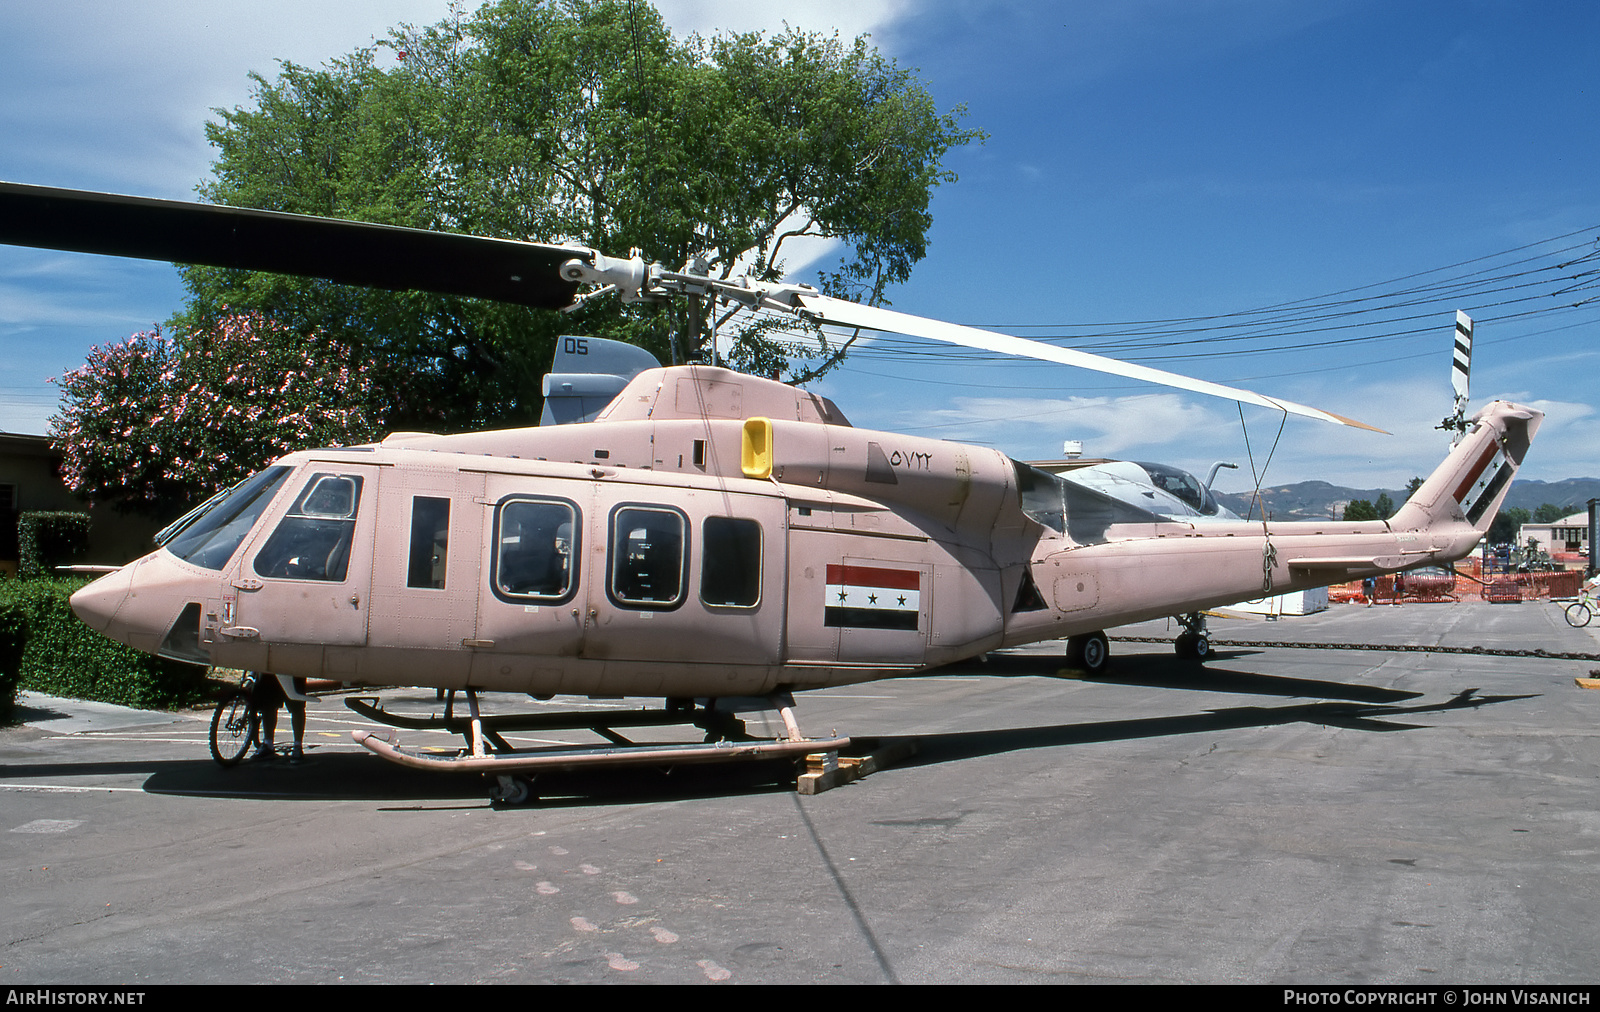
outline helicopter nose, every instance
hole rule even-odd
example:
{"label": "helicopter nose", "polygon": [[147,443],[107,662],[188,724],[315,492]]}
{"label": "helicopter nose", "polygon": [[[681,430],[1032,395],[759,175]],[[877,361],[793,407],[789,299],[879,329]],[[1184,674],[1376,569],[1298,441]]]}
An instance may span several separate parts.
{"label": "helicopter nose", "polygon": [[102,633],[107,633],[116,614],[126,599],[131,588],[135,563],[108,574],[88,584],[71,595],[69,603],[75,614],[90,627]]}
{"label": "helicopter nose", "polygon": [[147,653],[159,653],[163,642],[189,604],[205,599],[205,582],[165,553],[157,552],[143,558],[80,589],[69,599],[73,610],[84,622],[110,638]]}

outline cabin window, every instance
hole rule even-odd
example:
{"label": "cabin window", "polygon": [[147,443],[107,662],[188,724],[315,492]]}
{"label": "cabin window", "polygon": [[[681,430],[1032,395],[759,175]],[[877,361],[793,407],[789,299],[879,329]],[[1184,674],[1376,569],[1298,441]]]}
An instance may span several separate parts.
{"label": "cabin window", "polygon": [[174,555],[194,565],[213,570],[221,570],[268,507],[293,469],[286,466],[275,466],[263,470],[227,492],[215,497],[161,533],[167,538],[160,542]]}
{"label": "cabin window", "polygon": [[700,597],[704,604],[716,607],[753,607],[759,603],[761,587],[762,557],[762,534],[760,524],[755,520],[711,516],[703,523]]}
{"label": "cabin window", "polygon": [[299,497],[255,558],[254,569],[262,577],[341,582],[346,579],[362,482],[361,476],[319,473],[313,475]]}
{"label": "cabin window", "polygon": [[518,498],[502,502],[497,513],[492,581],[497,594],[505,598],[533,601],[559,602],[570,596],[575,588],[575,569],[573,564],[578,548],[576,507],[569,502]]}
{"label": "cabin window", "polygon": [[407,587],[444,590],[447,558],[450,502],[448,498],[416,496],[413,501]]}
{"label": "cabin window", "polygon": [[687,519],[681,512],[667,507],[624,506],[612,513],[608,592],[615,603],[625,607],[666,609],[677,607],[683,601],[687,555]]}

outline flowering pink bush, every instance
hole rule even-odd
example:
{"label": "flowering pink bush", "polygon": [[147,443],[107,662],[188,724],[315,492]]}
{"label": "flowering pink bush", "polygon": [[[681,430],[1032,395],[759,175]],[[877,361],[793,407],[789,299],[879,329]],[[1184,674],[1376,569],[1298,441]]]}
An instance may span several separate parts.
{"label": "flowering pink bush", "polygon": [[351,349],[288,329],[257,312],[226,315],[209,328],[174,339],[155,331],[136,333],[125,342],[92,349],[86,364],[55,381],[62,391],[63,407],[51,422],[51,435],[64,453],[63,478],[69,487],[87,498],[159,517],[238,482],[275,458],[298,448],[367,442],[380,436],[380,420],[372,416],[373,384],[368,364],[351,365]]}

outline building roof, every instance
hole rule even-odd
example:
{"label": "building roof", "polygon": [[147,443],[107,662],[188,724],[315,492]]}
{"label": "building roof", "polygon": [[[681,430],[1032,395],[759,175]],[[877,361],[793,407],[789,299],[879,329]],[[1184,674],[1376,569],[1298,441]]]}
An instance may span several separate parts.
{"label": "building roof", "polygon": [[1588,514],[1586,510],[1553,521],[1543,522],[1532,522],[1522,525],[1525,528],[1581,527],[1587,529],[1588,525]]}
{"label": "building roof", "polygon": [[12,456],[26,456],[61,457],[60,452],[52,448],[49,436],[0,432],[0,454]]}

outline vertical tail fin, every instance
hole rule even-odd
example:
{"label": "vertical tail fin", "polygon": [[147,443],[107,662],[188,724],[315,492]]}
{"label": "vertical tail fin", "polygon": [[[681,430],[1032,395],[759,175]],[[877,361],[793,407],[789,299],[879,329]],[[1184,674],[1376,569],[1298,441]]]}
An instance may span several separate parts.
{"label": "vertical tail fin", "polygon": [[1415,492],[1389,522],[1393,530],[1419,530],[1450,522],[1467,524],[1481,536],[1491,524],[1544,416],[1541,411],[1503,401],[1492,402],[1469,421],[1466,433],[1437,470]]}
{"label": "vertical tail fin", "polygon": [[648,350],[622,342],[608,339],[564,335],[558,338],[551,370],[543,379],[544,404],[540,426],[592,421],[636,375],[648,369],[659,368],[660,364]]}

